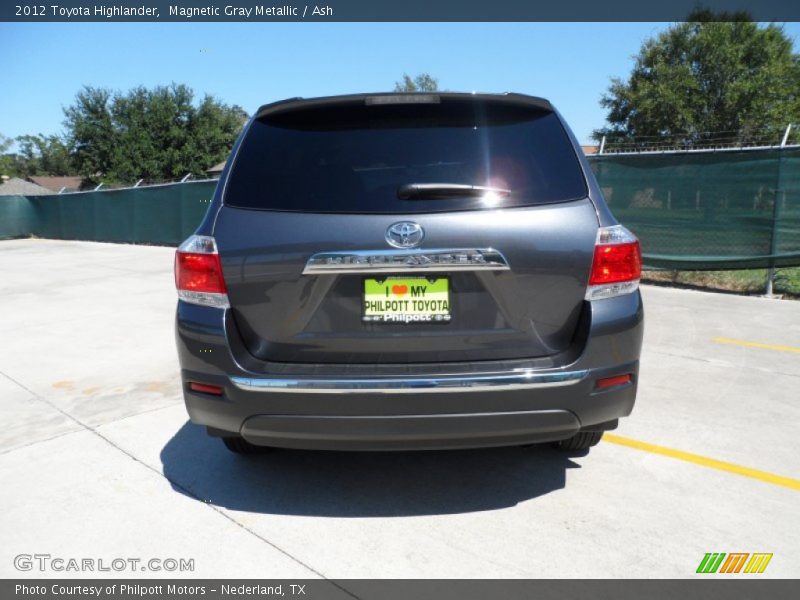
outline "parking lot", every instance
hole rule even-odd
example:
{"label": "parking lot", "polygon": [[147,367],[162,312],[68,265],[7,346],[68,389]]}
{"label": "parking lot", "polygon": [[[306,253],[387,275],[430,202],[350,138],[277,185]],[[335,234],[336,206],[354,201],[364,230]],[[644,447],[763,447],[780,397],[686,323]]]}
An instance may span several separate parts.
{"label": "parking lot", "polygon": [[[182,402],[173,334],[172,248],[39,240],[0,241],[0,532],[0,577],[26,576],[14,567],[14,557],[23,553],[68,558],[194,559],[194,572],[146,572],[146,576],[303,578],[444,577],[691,577],[707,552],[774,553],[763,577],[800,577],[800,392],[800,303],[645,286],[646,330],[637,405],[632,416],[587,455],[566,455],[544,447],[420,453],[322,453],[280,450],[253,457],[237,457],[188,421]],[[131,573],[31,572],[27,576],[122,576]],[[704,577],[755,577],[741,574]]]}

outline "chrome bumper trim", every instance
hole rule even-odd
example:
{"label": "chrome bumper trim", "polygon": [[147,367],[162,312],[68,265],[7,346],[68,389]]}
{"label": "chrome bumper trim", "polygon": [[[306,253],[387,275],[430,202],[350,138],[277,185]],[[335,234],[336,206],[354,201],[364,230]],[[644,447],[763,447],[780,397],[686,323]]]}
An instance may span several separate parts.
{"label": "chrome bumper trim", "polygon": [[589,370],[546,372],[537,372],[530,370],[514,370],[514,371],[476,375],[448,375],[429,377],[376,378],[308,379],[270,378],[230,377],[231,384],[242,390],[260,392],[301,393],[323,393],[332,394],[355,393],[390,394],[406,393],[479,392],[494,389],[510,390],[529,389],[573,385],[585,377]]}
{"label": "chrome bumper trim", "polygon": [[491,248],[460,248],[440,249],[383,250],[363,250],[336,252],[323,252],[312,255],[307,262],[302,274],[351,273],[394,273],[415,270],[452,272],[457,271],[509,270],[508,262],[501,252]]}

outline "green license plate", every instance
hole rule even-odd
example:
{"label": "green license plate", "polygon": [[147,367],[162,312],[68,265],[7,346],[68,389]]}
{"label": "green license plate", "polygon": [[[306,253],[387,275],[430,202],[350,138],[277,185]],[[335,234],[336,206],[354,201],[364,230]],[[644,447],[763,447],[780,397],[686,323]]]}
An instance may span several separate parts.
{"label": "green license plate", "polygon": [[435,322],[446,322],[451,320],[449,290],[449,280],[445,278],[419,278],[387,277],[382,279],[370,278],[364,280],[364,303],[363,320],[371,322],[402,323]]}

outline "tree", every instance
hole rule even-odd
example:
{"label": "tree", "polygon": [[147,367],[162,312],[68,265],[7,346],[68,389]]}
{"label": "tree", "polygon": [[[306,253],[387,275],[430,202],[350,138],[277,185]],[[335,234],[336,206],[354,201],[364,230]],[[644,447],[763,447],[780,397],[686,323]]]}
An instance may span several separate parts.
{"label": "tree", "polygon": [[124,93],[85,86],[77,95],[74,104],[65,110],[67,138],[73,149],[79,173],[91,181],[131,182],[141,178],[157,181],[176,179],[189,173],[201,177],[209,167],[225,159],[248,115],[239,107],[226,105],[207,95],[198,103],[194,103],[194,92],[187,86],[173,83],[169,86],[160,86],[150,89],[141,86]]}
{"label": "tree", "polygon": [[[13,140],[4,136],[0,135],[0,174],[9,176],[25,178],[34,175],[68,175],[74,173],[71,153],[62,138],[57,135],[45,136],[41,134],[19,136]],[[18,152],[8,152],[16,141]]]}
{"label": "tree", "polygon": [[395,83],[395,92],[434,92],[439,90],[438,84],[438,80],[427,73],[420,74],[413,78],[407,74],[404,73],[402,81]]}
{"label": "tree", "polygon": [[0,175],[11,177],[18,175],[18,171],[17,158],[16,154],[10,153],[8,152],[13,144],[13,140],[0,133]]}
{"label": "tree", "polygon": [[33,175],[50,175],[55,176],[70,175],[74,173],[74,168],[72,156],[70,150],[61,137],[57,135],[46,136],[40,135],[25,135],[17,137],[16,141],[19,147],[19,165],[20,175],[25,177]]}
{"label": "tree", "polygon": [[0,134],[0,154],[5,154],[10,148],[13,144],[13,140],[10,138],[8,138],[2,134]]}
{"label": "tree", "polygon": [[87,180],[96,181],[99,175],[110,168],[115,138],[115,134],[109,110],[112,91],[85,86],[76,96],[75,104],[65,109],[67,136],[73,149],[76,166],[80,174]]}
{"label": "tree", "polygon": [[676,24],[644,43],[635,60],[635,65],[627,81],[615,77],[600,103],[608,111],[606,127],[593,131],[596,141],[606,135],[607,143],[624,142],[648,145],[655,141],[684,146],[722,142],[778,141],[787,124],[800,119],[800,57],[792,53],[792,41],[777,24],[760,26],[743,13],[717,15],[702,9],[690,15],[687,22]]}

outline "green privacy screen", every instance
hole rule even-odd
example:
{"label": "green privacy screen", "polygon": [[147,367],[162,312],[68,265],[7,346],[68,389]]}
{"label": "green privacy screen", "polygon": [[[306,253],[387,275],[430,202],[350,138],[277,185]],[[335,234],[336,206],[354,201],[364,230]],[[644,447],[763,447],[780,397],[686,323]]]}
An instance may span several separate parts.
{"label": "green privacy screen", "polygon": [[590,161],[609,206],[616,217],[641,239],[645,265],[656,268],[685,269],[721,269],[800,265],[800,149],[721,152],[592,156]]}
{"label": "green privacy screen", "polygon": [[[0,197],[0,237],[19,237],[27,235],[53,239],[177,245],[194,231],[202,219],[209,205],[216,185],[216,180],[135,188],[45,196],[16,197]],[[9,198],[17,199],[8,203]]]}
{"label": "green privacy screen", "polygon": [[[590,161],[609,205],[617,218],[640,237],[646,266],[653,268],[688,269],[721,269],[800,265],[800,149],[669,154],[592,156]],[[0,239],[33,235],[44,238],[176,245],[194,231],[208,208],[216,184],[215,180],[139,188],[34,197],[0,197]]]}
{"label": "green privacy screen", "polygon": [[0,196],[0,239],[5,239],[30,236],[32,230],[31,226],[33,218],[33,214],[31,205],[27,197],[23,196]]}

